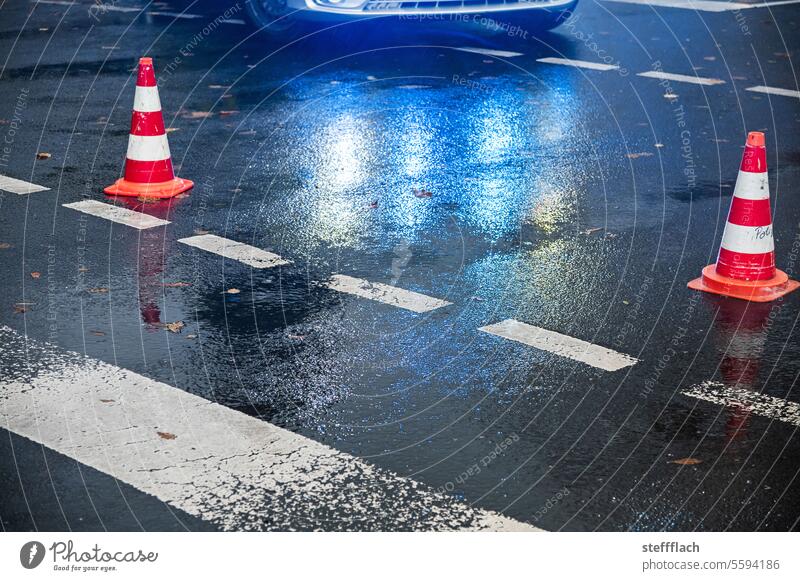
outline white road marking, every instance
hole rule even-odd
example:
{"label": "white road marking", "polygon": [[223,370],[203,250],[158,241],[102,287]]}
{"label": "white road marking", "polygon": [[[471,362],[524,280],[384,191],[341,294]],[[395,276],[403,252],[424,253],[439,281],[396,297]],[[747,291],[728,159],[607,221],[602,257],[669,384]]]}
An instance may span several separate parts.
{"label": "white road marking", "polygon": [[[748,4],[737,2],[733,2],[702,0],[605,0],[613,2],[663,7],[694,10],[698,11],[717,12],[733,11],[746,9],[759,8],[775,5],[778,3]],[[789,0],[782,3],[791,3],[800,2],[800,0]]]}
{"label": "white road marking", "polygon": [[482,327],[478,330],[515,341],[608,371],[615,371],[636,364],[639,360],[630,356],[578,339],[511,319],[502,322]]}
{"label": "white road marking", "polygon": [[36,4],[44,4],[68,6],[81,6],[86,8],[91,12],[95,14],[101,14],[105,12],[111,11],[128,13],[131,12],[142,12],[142,7],[126,7],[116,6],[109,3],[97,4],[90,4],[78,2],[74,2],[59,0],[31,0]]}
{"label": "white road marking", "polygon": [[0,175],[0,189],[12,193],[22,195],[49,190],[49,188],[2,175]]}
{"label": "white road marking", "polygon": [[720,405],[741,408],[766,417],[795,425],[800,427],[800,405],[796,403],[757,392],[738,388],[728,387],[719,382],[707,381],[684,392],[683,395]]}
{"label": "white road marking", "polygon": [[357,458],[258,419],[124,369],[30,340],[0,325],[0,357],[13,370],[0,379],[0,426],[104,473],[224,530],[289,530],[321,528],[335,530],[461,530],[536,531],[533,526],[463,504],[414,481],[373,466]]}
{"label": "white road marking", "polygon": [[94,216],[141,230],[171,224],[168,221],[139,212],[93,200],[86,200],[78,202],[65,204],[63,206],[69,208]]}
{"label": "white road marking", "polygon": [[345,275],[334,274],[330,282],[322,284],[327,288],[380,302],[412,311],[418,313],[423,313],[452,304],[452,303],[425,295],[381,283],[373,282]]}
{"label": "white road marking", "polygon": [[247,24],[245,20],[239,19],[225,19],[219,21],[222,23],[234,25],[245,25]]}
{"label": "white road marking", "polygon": [[503,58],[513,58],[525,55],[523,53],[508,51],[489,49],[474,47],[452,47],[456,50],[464,52],[479,54],[486,56],[489,56]]}
{"label": "white road marking", "polygon": [[289,264],[291,262],[275,254],[246,244],[210,234],[179,239],[178,242],[216,254],[232,260],[235,260],[257,269],[269,268]]}
{"label": "white road marking", "polygon": [[649,71],[641,73],[637,73],[638,76],[652,78],[661,79],[679,82],[683,82],[709,86],[714,85],[725,84],[725,81],[719,79],[699,77],[691,75],[674,74],[661,71]]}
{"label": "white road marking", "polygon": [[800,91],[791,90],[785,89],[766,86],[755,86],[746,88],[747,91],[783,96],[798,98],[800,98]]}
{"label": "white road marking", "polygon": [[167,12],[155,11],[151,11],[146,13],[150,16],[156,16],[169,17],[177,19],[199,19],[204,17],[198,14],[183,13]]}
{"label": "white road marking", "polygon": [[562,58],[550,57],[537,59],[537,62],[570,66],[602,71],[615,70],[620,68],[615,65],[609,65],[604,63],[600,63],[580,60]]}

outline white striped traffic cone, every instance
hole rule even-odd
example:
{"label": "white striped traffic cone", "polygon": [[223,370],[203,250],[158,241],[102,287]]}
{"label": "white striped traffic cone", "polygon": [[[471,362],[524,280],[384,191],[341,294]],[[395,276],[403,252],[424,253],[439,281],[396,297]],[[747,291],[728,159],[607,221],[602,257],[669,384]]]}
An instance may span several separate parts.
{"label": "white striped traffic cone", "polygon": [[147,57],[140,59],[126,160],[124,177],[118,180],[112,185],[104,189],[105,194],[113,195],[163,199],[175,196],[193,187],[193,181],[175,177],[168,143],[154,71],[152,58]]}
{"label": "white striped traffic cone", "polygon": [[717,261],[703,269],[702,276],[688,283],[689,288],[751,301],[762,302],[772,301],[798,288],[800,284],[775,267],[774,249],[764,133],[759,132],[749,132]]}

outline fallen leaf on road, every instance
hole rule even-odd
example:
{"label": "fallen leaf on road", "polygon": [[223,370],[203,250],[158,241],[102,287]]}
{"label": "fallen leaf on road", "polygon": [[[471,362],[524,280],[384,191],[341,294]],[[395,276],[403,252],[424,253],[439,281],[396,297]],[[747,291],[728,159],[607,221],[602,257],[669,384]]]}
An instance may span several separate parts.
{"label": "fallen leaf on road", "polygon": [[176,321],[171,323],[167,323],[163,325],[167,330],[173,333],[180,333],[185,326],[184,321]]}
{"label": "fallen leaf on road", "polygon": [[182,116],[183,118],[192,119],[201,119],[210,117],[214,114],[212,112],[204,111],[193,111],[189,112],[185,112]]}
{"label": "fallen leaf on road", "polygon": [[231,288],[227,290],[226,289],[225,293],[230,294],[238,294],[241,292],[240,289],[236,288]]}
{"label": "fallen leaf on road", "polygon": [[80,272],[87,272],[89,269],[86,267],[79,267],[78,270]]}
{"label": "fallen leaf on road", "polygon": [[2,249],[2,250],[11,248],[11,244],[4,242],[2,243],[0,243],[0,249]]}
{"label": "fallen leaf on road", "polygon": [[92,330],[94,331],[90,331],[91,334],[97,336],[105,336],[106,334],[105,332],[97,330]]}
{"label": "fallen leaf on road", "polygon": [[167,432],[165,432],[157,431],[158,436],[166,440],[173,440],[177,438],[178,437],[174,434]]}
{"label": "fallen leaf on road", "polygon": [[191,286],[191,283],[179,281],[180,282],[174,282],[164,283],[163,287],[172,288],[181,288]]}
{"label": "fallen leaf on road", "polygon": [[626,156],[630,159],[637,159],[641,157],[648,157],[653,156],[653,153],[649,152],[642,152],[638,153],[631,153]]}
{"label": "fallen leaf on road", "polygon": [[100,399],[99,401],[103,403],[111,403],[116,401],[112,399],[111,399]]}
{"label": "fallen leaf on road", "polygon": [[670,461],[670,463],[680,465],[696,465],[702,463],[702,460],[696,458],[689,457],[680,459]]}
{"label": "fallen leaf on road", "polygon": [[41,273],[39,272],[33,271],[35,272],[31,272],[30,274],[33,279],[39,279],[41,275]]}
{"label": "fallen leaf on road", "polygon": [[15,304],[14,308],[14,312],[17,313],[23,313],[27,312],[28,309],[26,305],[18,303],[19,304]]}
{"label": "fallen leaf on road", "polygon": [[39,152],[35,155],[37,159],[42,160],[51,158],[51,154],[47,152]]}
{"label": "fallen leaf on road", "polygon": [[97,287],[93,288],[89,288],[87,292],[95,294],[99,294],[106,293],[110,290],[106,287]]}

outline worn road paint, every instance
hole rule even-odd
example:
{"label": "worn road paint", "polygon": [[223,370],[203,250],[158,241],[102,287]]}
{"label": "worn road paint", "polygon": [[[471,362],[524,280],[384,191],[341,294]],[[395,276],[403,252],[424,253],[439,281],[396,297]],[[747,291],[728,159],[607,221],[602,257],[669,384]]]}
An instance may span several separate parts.
{"label": "worn road paint", "polygon": [[620,69],[615,65],[609,65],[604,63],[600,63],[580,60],[562,58],[550,57],[537,59],[537,62],[569,66],[604,71]]}
{"label": "worn road paint", "polygon": [[732,11],[759,7],[761,5],[753,5],[736,2],[715,1],[707,0],[604,0],[608,1],[622,3],[654,6],[712,12],[719,12]]}
{"label": "worn road paint", "polygon": [[345,275],[337,274],[332,276],[331,281],[323,284],[326,288],[373,300],[419,313],[424,313],[453,303],[382,283],[373,282]]}
{"label": "worn road paint", "polygon": [[707,381],[684,392],[683,395],[723,406],[740,408],[762,416],[788,423],[800,427],[800,404],[749,390],[728,387],[719,382]]}
{"label": "worn road paint", "polygon": [[478,330],[515,341],[608,371],[614,371],[637,364],[638,359],[585,341],[511,319],[502,322],[482,327]]}
{"label": "worn road paint", "polygon": [[517,52],[471,47],[452,47],[456,50],[464,52],[472,53],[501,58],[512,58],[522,56],[525,54]]}
{"label": "worn road paint", "polygon": [[9,371],[0,380],[0,426],[117,479],[224,530],[456,530],[533,531],[539,529],[492,512],[472,508],[415,481],[375,467],[356,458],[279,427],[113,365],[30,340],[6,327],[0,327],[0,359]]}
{"label": "worn road paint", "polygon": [[64,204],[64,207],[76,210],[90,215],[135,228],[141,230],[170,224],[171,222],[139,212],[93,200],[85,200],[79,202]]}
{"label": "worn road paint", "polygon": [[755,86],[746,88],[747,91],[783,96],[798,98],[800,98],[800,91],[791,90],[785,89],[766,86]]}
{"label": "worn road paint", "polygon": [[668,73],[661,71],[648,71],[641,73],[637,73],[637,75],[643,77],[659,79],[703,85],[708,86],[723,84],[726,82],[720,79],[699,77],[691,75],[687,75]]}
{"label": "worn road paint", "polygon": [[45,191],[49,190],[49,188],[2,175],[0,175],[0,189],[14,194],[24,195],[36,192]]}
{"label": "worn road paint", "polygon": [[289,264],[291,262],[275,254],[246,244],[210,234],[206,234],[180,239],[178,242],[210,252],[245,264],[257,269],[269,268]]}

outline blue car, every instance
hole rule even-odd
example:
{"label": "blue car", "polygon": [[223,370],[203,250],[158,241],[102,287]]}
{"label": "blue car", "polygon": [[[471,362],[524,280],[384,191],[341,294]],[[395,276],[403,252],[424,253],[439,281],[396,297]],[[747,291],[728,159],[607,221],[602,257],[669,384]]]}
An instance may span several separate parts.
{"label": "blue car", "polygon": [[568,19],[579,0],[423,0],[419,1],[393,0],[249,0],[245,5],[249,17],[252,23],[263,30],[277,34],[298,33],[312,29],[361,19],[380,18],[439,27],[462,27],[480,32],[501,33],[512,36],[552,29]]}

